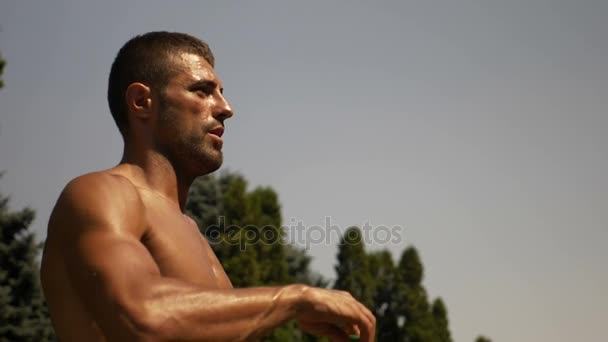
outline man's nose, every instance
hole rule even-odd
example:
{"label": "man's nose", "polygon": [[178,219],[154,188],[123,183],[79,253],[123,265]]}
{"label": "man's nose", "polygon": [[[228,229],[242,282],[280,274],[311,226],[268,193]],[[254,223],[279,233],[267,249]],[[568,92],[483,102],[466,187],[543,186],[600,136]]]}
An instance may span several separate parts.
{"label": "man's nose", "polygon": [[223,121],[233,116],[234,114],[232,108],[229,103],[226,99],[221,93],[219,96],[217,107],[215,111],[214,111],[216,119]]}

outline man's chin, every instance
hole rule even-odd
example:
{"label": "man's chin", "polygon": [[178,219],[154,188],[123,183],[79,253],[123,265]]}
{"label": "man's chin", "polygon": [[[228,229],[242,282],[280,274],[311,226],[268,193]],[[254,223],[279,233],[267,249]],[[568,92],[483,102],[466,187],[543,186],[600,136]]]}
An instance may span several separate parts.
{"label": "man's chin", "polygon": [[204,158],[204,161],[200,167],[201,175],[203,175],[211,173],[217,170],[222,166],[223,162],[223,155],[221,151],[217,151],[217,154],[213,153],[215,154],[210,156],[209,155]]}

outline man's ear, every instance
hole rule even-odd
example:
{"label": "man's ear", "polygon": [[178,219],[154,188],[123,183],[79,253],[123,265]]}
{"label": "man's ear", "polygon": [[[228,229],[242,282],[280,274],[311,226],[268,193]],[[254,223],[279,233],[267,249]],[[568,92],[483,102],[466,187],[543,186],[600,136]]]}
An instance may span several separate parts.
{"label": "man's ear", "polygon": [[136,82],[129,85],[126,90],[125,97],[126,103],[128,107],[129,112],[133,114],[135,118],[145,119],[149,119],[152,114],[152,93],[150,87],[144,84]]}

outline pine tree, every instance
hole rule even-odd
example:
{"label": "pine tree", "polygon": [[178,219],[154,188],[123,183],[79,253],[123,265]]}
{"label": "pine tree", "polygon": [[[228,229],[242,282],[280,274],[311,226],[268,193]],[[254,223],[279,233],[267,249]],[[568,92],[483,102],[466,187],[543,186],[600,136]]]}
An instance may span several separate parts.
{"label": "pine tree", "polygon": [[254,248],[247,248],[247,236],[242,228],[248,225],[247,219],[252,215],[248,211],[247,182],[240,174],[224,173],[220,177],[208,176],[201,177],[195,181],[191,188],[186,209],[198,224],[201,231],[207,238],[235,287],[262,286],[258,251]]}
{"label": "pine tree", "polygon": [[215,242],[220,239],[217,237],[222,227],[220,227],[221,222],[218,219],[223,211],[222,188],[215,176],[211,175],[205,175],[196,179],[190,189],[188,200],[186,207],[188,213],[196,222],[202,233],[210,242],[212,247],[216,247]]}
{"label": "pine tree", "polygon": [[290,283],[284,240],[285,233],[281,224],[281,209],[276,192],[268,187],[260,187],[247,194],[247,211],[248,213],[246,221],[251,227],[253,239],[247,247],[255,249],[259,257],[260,271],[260,282],[265,285],[280,285]]}
{"label": "pine tree", "polygon": [[34,241],[34,233],[28,229],[34,218],[34,211],[28,208],[14,212],[8,211],[9,198],[0,195],[0,334],[0,341],[4,342],[35,341],[54,341],[54,336],[43,297],[39,280],[39,267],[36,259],[42,246]]}
{"label": "pine tree", "polygon": [[374,283],[370,270],[368,257],[365,252],[365,248],[360,229],[356,227],[350,227],[345,232],[340,241],[338,248],[337,259],[338,263],[335,267],[337,278],[333,288],[350,292],[352,296],[371,309],[373,309]]}
{"label": "pine tree", "polygon": [[404,319],[404,323],[401,329],[401,337],[410,342],[439,342],[438,336],[425,289],[422,285],[423,273],[423,267],[417,251],[414,247],[409,247],[403,252],[398,266],[397,275],[398,282],[397,287],[397,294],[399,297],[398,312]]}
{"label": "pine tree", "polygon": [[[225,173],[219,176],[206,176],[198,178],[192,186],[186,208],[189,214],[199,224],[199,228],[210,243],[235,287],[244,287],[288,284],[295,281],[312,284],[316,281],[323,284],[322,276],[316,277],[309,269],[310,257],[302,250],[283,244],[284,233],[281,223],[281,209],[277,193],[269,187],[259,187],[251,191],[247,191],[247,182],[243,176],[235,173]],[[275,342],[301,341],[310,342],[326,341],[323,339],[308,335],[296,328],[294,321],[276,329],[262,341]]]}
{"label": "pine tree", "polygon": [[286,257],[288,265],[288,271],[290,282],[325,288],[329,285],[329,281],[323,277],[320,273],[311,270],[310,265],[312,257],[307,254],[305,249],[291,245],[286,245]]}
{"label": "pine tree", "polygon": [[[47,307],[42,294],[39,278],[39,269],[36,259],[41,247],[34,239],[34,234],[28,229],[35,216],[34,211],[28,208],[15,212],[9,211],[9,198],[4,196],[0,192],[0,342],[39,341],[55,341],[54,333],[49,318]],[[5,66],[5,61],[0,56],[0,90],[5,85],[1,77]]]}
{"label": "pine tree", "polygon": [[398,298],[395,296],[396,276],[396,270],[390,252],[385,250],[377,252],[371,253],[368,255],[371,273],[374,280],[374,293],[373,302],[374,300],[373,312],[376,317],[376,341],[399,341],[400,332],[398,325],[398,318],[396,314]]}
{"label": "pine tree", "polygon": [[451,334],[449,330],[449,324],[446,306],[441,298],[436,298],[432,305],[432,313],[434,320],[435,324],[435,328],[440,342],[452,342]]}

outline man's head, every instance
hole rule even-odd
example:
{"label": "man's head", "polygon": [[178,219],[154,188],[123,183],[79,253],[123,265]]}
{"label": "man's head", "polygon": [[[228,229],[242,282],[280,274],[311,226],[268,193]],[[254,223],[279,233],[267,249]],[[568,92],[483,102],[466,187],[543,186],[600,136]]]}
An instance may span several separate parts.
{"label": "man's head", "polygon": [[119,51],[112,65],[109,77],[108,94],[108,100],[111,113],[123,137],[128,129],[128,109],[125,98],[126,89],[131,83],[140,82],[146,84],[157,91],[162,92],[166,86],[169,79],[176,74],[174,57],[180,53],[186,52],[201,56],[214,68],[214,57],[208,45],[199,39],[186,34],[160,31],[162,32],[151,32],[137,36],[128,41]]}
{"label": "man's head", "polygon": [[221,151],[223,126],[223,121],[232,115],[232,110],[222,94],[222,86],[214,71],[214,57],[208,45],[202,41],[187,34],[166,32],[151,32],[136,37],[127,42],[120,50],[112,66],[109,78],[108,101],[112,115],[127,145],[134,139],[139,143],[155,149],[167,157],[174,165],[189,173],[205,173],[213,171],[221,165],[222,157]]}

